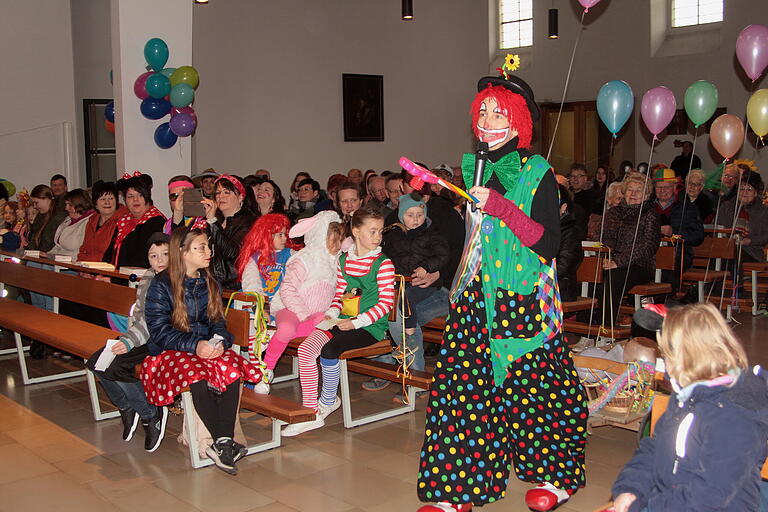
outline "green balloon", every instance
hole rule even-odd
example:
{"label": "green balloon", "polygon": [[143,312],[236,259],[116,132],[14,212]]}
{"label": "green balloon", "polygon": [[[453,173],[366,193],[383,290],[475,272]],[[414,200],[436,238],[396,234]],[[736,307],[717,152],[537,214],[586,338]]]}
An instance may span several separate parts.
{"label": "green balloon", "polygon": [[187,84],[181,83],[173,86],[170,92],[170,103],[175,107],[181,108],[190,105],[194,99],[195,93],[193,88]]}
{"label": "green balloon", "polygon": [[692,121],[696,128],[705,123],[711,118],[718,106],[718,89],[711,83],[704,80],[700,80],[693,83],[686,91],[684,99],[685,110],[690,120]]}
{"label": "green balloon", "polygon": [[152,38],[145,43],[144,51],[144,55],[147,62],[152,69],[157,72],[161,71],[164,67],[168,59],[169,51],[167,44],[161,38]]}
{"label": "green balloon", "polygon": [[160,73],[165,76],[170,80],[172,75],[176,70],[176,68],[169,67],[161,70]]}
{"label": "green balloon", "polygon": [[199,75],[196,69],[191,66],[182,66],[177,68],[170,78],[172,87],[183,83],[189,85],[195,90],[199,84]]}

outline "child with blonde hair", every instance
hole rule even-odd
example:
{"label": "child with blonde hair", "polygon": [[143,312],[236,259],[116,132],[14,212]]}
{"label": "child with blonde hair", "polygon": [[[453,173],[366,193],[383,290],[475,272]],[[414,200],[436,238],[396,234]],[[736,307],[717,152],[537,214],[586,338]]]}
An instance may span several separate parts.
{"label": "child with blonde hair", "polygon": [[658,340],[674,390],[667,410],[656,424],[653,437],[644,439],[632,459],[623,469],[613,487],[615,512],[698,511],[706,510],[735,511],[758,510],[760,498],[760,471],[768,453],[768,389],[763,371],[758,367],[749,370],[745,351],[715,306],[706,302],[660,311],[664,317]]}

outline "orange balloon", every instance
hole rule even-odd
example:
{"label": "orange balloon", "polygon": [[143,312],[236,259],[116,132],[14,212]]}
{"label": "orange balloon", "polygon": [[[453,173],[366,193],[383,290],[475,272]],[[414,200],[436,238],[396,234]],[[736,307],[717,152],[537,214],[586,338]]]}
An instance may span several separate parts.
{"label": "orange balloon", "polygon": [[113,122],[109,122],[111,121],[105,119],[105,127],[107,131],[114,134],[115,132],[115,126]]}
{"label": "orange balloon", "polygon": [[716,119],[712,124],[710,131],[710,141],[719,154],[725,158],[730,159],[737,153],[742,146],[744,141],[744,125],[742,120],[737,116],[730,114],[723,114]]}

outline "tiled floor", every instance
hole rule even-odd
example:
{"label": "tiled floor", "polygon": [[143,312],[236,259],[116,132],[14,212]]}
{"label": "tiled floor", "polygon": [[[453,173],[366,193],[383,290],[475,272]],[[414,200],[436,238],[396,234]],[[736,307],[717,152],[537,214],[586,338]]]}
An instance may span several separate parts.
{"label": "tiled floor", "polygon": [[[115,510],[135,512],[140,510],[177,511],[249,512],[326,511],[411,512],[420,506],[415,494],[415,476],[424,423],[425,398],[418,401],[416,413],[349,430],[344,429],[340,411],[330,416],[326,428],[284,440],[281,448],[247,457],[239,463],[240,474],[233,478],[214,468],[191,470],[185,449],[175,441],[182,425],[179,417],[171,417],[165,441],[155,453],[149,454],[142,449],[143,435],[139,431],[131,444],[121,441],[119,419],[93,422],[84,378],[26,386],[22,384],[15,355],[0,358],[0,511],[74,511],[81,512]],[[609,498],[609,489],[620,467],[630,458],[636,443],[636,433],[610,427],[595,429],[588,443],[587,487],[578,492],[561,512],[591,511]],[[752,363],[768,363],[768,351],[758,343],[766,337],[768,319],[741,314],[736,318],[745,323],[735,329],[747,347]],[[354,376],[353,409],[357,414],[388,406],[395,387],[373,394],[358,389],[363,377]],[[529,486],[512,479],[506,500],[482,508],[489,511],[525,510],[522,497]],[[258,415],[242,414],[243,427],[249,438],[268,439],[268,422]],[[298,382],[276,384],[274,394],[295,399],[299,397]],[[51,372],[67,363],[52,359],[31,364],[34,373]]]}

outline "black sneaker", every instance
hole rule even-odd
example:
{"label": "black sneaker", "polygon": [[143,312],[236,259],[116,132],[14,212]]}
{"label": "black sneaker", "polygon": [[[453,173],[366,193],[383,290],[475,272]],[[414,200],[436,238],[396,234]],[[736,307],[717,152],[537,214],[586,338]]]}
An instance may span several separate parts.
{"label": "black sneaker", "polygon": [[146,423],[142,422],[145,432],[145,443],[144,447],[146,451],[151,452],[155,451],[160,445],[164,437],[167,419],[168,415],[168,411],[166,407],[157,407],[157,412],[154,418],[150,422]]}
{"label": "black sneaker", "polygon": [[128,409],[124,410],[119,410],[120,415],[123,425],[122,439],[127,442],[131,440],[139,423],[140,416],[132,409]]}
{"label": "black sneaker", "polygon": [[243,444],[238,443],[233,440],[232,442],[234,455],[233,459],[235,463],[236,462],[243,458],[247,455],[247,449]]}
{"label": "black sneaker", "polygon": [[230,438],[220,438],[206,449],[206,453],[212,460],[217,467],[223,471],[231,475],[236,475],[238,470],[235,464],[235,458],[234,441]]}

